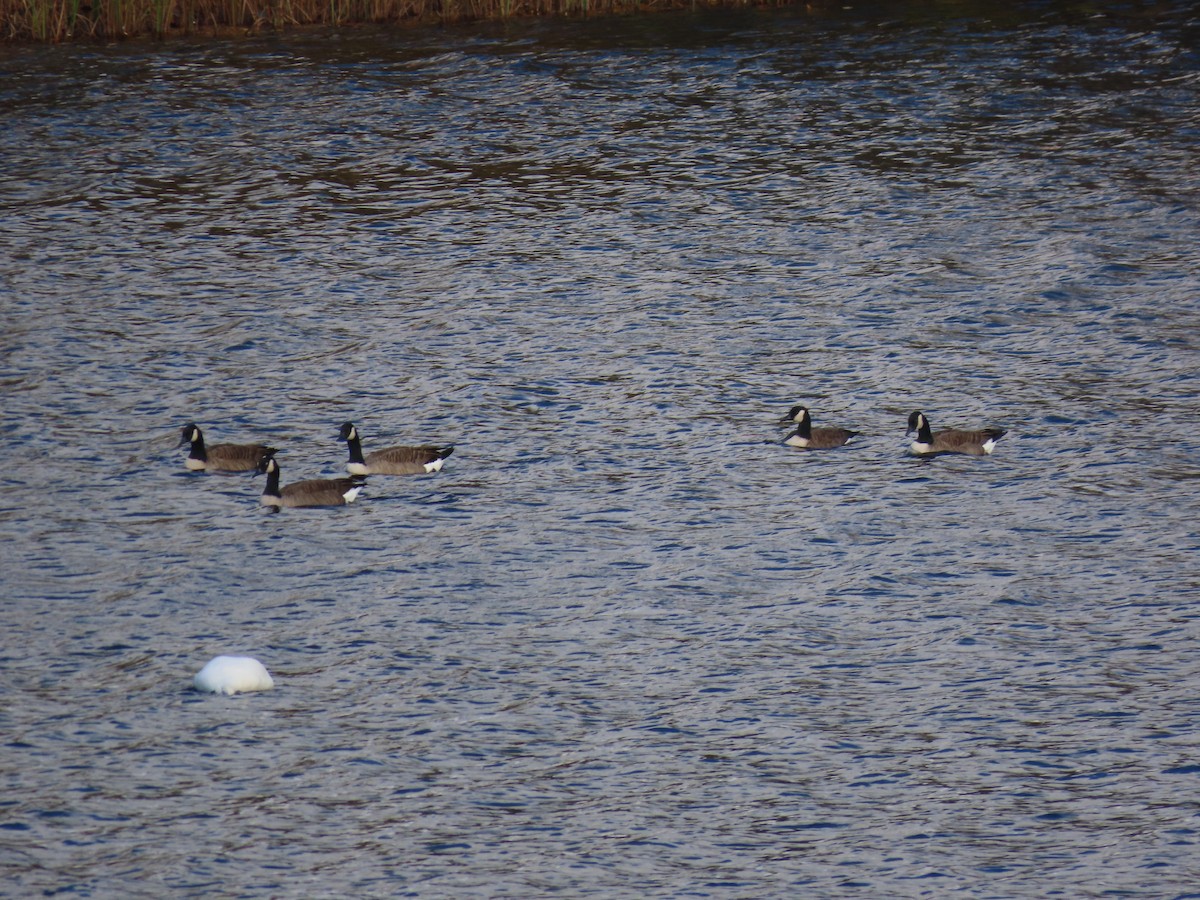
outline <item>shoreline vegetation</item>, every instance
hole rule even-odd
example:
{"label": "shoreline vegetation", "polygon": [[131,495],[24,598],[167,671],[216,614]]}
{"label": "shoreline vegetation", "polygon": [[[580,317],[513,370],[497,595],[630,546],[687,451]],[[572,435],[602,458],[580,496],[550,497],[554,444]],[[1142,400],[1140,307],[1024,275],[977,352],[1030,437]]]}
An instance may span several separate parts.
{"label": "shoreline vegetation", "polygon": [[531,17],[584,17],[699,8],[776,7],[792,5],[788,0],[0,0],[0,43],[42,43],[119,41],[124,39],[268,33],[318,26],[329,27],[363,25],[435,24]]}

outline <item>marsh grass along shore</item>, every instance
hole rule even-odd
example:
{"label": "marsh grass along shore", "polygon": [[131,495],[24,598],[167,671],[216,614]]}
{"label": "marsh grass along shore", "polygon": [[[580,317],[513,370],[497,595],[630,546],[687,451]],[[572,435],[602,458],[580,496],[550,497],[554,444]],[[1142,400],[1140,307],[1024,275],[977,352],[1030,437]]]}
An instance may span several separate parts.
{"label": "marsh grass along shore", "polygon": [[788,4],[771,0],[0,0],[0,39],[9,42],[51,42],[124,39],[129,38],[280,30],[308,26],[332,26],[358,24],[431,23],[537,16],[587,16],[702,7],[779,6]]}

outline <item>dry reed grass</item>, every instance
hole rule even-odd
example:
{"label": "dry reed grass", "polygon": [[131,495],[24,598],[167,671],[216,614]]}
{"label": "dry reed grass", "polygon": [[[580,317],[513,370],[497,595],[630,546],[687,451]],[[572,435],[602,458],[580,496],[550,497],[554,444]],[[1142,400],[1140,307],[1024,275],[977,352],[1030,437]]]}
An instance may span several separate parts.
{"label": "dry reed grass", "polygon": [[698,7],[786,5],[786,0],[0,0],[0,42],[55,42],[89,40],[119,40],[125,38],[277,30],[300,27],[374,23],[445,22],[537,16],[585,16]]}

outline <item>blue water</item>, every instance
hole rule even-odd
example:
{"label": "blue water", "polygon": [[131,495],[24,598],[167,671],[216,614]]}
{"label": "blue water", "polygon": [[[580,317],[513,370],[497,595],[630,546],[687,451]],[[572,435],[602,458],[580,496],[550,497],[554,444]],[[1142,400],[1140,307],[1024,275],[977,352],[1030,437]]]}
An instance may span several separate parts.
{"label": "blue water", "polygon": [[[361,29],[212,42],[6,49],[0,57],[0,397],[0,552],[0,892],[10,896],[457,897],[1187,897],[1200,885],[1200,639],[1197,496],[1200,485],[1200,134],[1197,17],[1184,3],[1093,12],[1054,4],[949,12],[909,4],[393,31]],[[187,421],[219,440],[271,442],[287,481],[340,474],[346,456],[337,427],[355,421],[369,450],[393,443],[454,443],[456,452],[437,476],[372,480],[350,508],[269,512],[258,504],[263,478],[186,473],[176,440]],[[1009,430],[991,458],[908,459],[903,427],[916,408],[940,427],[997,425]],[[229,698],[194,693],[191,677],[215,654],[253,654],[273,673],[275,690]],[[846,450],[807,453],[782,446],[777,418],[796,402],[863,437]]]}

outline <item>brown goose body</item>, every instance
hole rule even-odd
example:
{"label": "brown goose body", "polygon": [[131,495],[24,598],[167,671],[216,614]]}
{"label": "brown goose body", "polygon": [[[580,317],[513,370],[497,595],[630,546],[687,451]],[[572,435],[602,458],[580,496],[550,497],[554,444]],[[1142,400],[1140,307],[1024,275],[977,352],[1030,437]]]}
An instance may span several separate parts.
{"label": "brown goose body", "polygon": [[259,502],[266,506],[295,508],[345,505],[354,501],[362,488],[362,484],[350,478],[328,479],[313,479],[296,482],[280,487],[280,470],[277,461],[270,457],[263,457],[256,469],[257,474],[267,474],[267,483]]}
{"label": "brown goose body", "polygon": [[224,443],[211,446],[206,446],[202,432],[195,423],[190,423],[182,428],[180,446],[190,443],[190,451],[185,463],[186,468],[196,471],[237,472],[254,471],[262,457],[275,454],[277,449],[261,444],[240,444]]}
{"label": "brown goose body", "polygon": [[977,456],[991,455],[997,442],[1006,434],[1006,430],[992,427],[974,430],[946,429],[933,432],[927,418],[921,411],[915,411],[909,416],[907,435],[916,432],[917,436],[909,448],[910,453],[920,456],[930,456],[945,453],[953,453]]}
{"label": "brown goose body", "polygon": [[783,440],[786,445],[804,449],[834,449],[845,445],[860,433],[852,430],[835,427],[826,427],[814,428],[811,423],[811,414],[805,406],[796,406],[782,419],[781,423],[797,422],[797,428]]}
{"label": "brown goose body", "polygon": [[353,475],[402,475],[425,474],[440,471],[446,458],[453,452],[454,447],[418,446],[397,446],[373,451],[364,457],[361,445],[361,439],[354,425],[348,421],[341,428],[339,439],[347,443],[349,454],[346,470]]}

